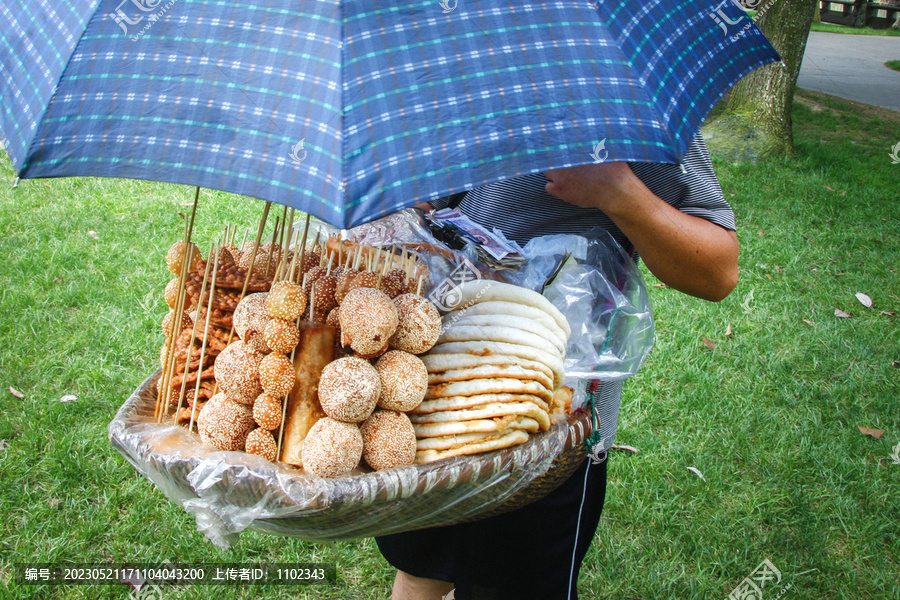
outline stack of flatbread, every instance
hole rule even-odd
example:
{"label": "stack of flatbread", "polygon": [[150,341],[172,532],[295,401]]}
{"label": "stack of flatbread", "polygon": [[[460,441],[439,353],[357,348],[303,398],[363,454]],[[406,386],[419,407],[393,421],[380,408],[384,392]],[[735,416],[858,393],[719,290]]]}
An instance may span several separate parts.
{"label": "stack of flatbread", "polygon": [[476,280],[461,284],[458,289],[461,299],[457,309],[444,316],[441,337],[428,354],[421,356],[429,375],[428,393],[420,406],[409,414],[417,436],[417,462],[421,464],[455,456],[472,454],[509,447],[526,442],[530,434],[549,429],[555,402],[566,396],[558,392],[562,387],[566,344],[571,331],[565,316],[539,293],[521,287],[489,280]]}

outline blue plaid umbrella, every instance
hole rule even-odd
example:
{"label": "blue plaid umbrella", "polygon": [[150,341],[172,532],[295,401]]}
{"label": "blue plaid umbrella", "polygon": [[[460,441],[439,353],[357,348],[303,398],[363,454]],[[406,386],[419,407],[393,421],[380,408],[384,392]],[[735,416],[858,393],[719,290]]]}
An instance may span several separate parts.
{"label": "blue plaid umbrella", "polygon": [[735,81],[778,56],[745,14],[732,1],[684,0],[607,1],[603,0],[244,0],[240,2],[201,0],[4,0],[0,13],[0,132],[19,177],[102,176],[166,181],[219,189],[289,205],[339,226],[352,226],[410,205],[512,176],[604,160],[678,162],[711,107]]}

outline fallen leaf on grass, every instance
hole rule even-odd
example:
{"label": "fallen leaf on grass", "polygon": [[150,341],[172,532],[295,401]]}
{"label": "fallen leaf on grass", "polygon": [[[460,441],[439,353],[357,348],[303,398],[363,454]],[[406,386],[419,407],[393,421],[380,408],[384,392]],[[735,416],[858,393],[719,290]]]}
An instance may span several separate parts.
{"label": "fallen leaf on grass", "polygon": [[893,367],[900,368],[900,361],[893,361],[892,364]]}
{"label": "fallen leaf on grass", "polygon": [[63,396],[59,398],[59,402],[65,403],[66,402],[72,402],[77,400],[77,396],[75,395],[69,394]]}
{"label": "fallen leaf on grass", "polygon": [[823,186],[830,191],[835,191],[834,188],[831,187],[827,185]]}
{"label": "fallen leaf on grass", "polygon": [[56,498],[52,498],[48,500],[48,505],[52,508],[54,508],[60,504],[60,500]]}
{"label": "fallen leaf on grass", "polygon": [[802,319],[803,322],[810,326],[815,327],[815,323],[813,321],[806,319]]}
{"label": "fallen leaf on grass", "polygon": [[53,281],[54,285],[55,284],[63,283],[65,281],[63,277],[56,277]]}
{"label": "fallen leaf on grass", "polygon": [[696,475],[703,480],[706,481],[704,476],[700,470],[694,467],[687,467],[687,469]]}
{"label": "fallen leaf on grass", "polygon": [[99,236],[97,232],[92,230],[90,230],[87,232],[89,236],[96,240],[99,240]]}
{"label": "fallen leaf on grass", "polygon": [[666,288],[667,286],[667,285],[663,283],[659,283],[657,284],[653,284],[653,287],[658,288]]}
{"label": "fallen leaf on grass", "polygon": [[873,302],[871,298],[867,295],[863,293],[859,292],[854,295],[860,302],[862,304],[868,308],[872,308]]}
{"label": "fallen leaf on grass", "polygon": [[612,445],[611,449],[624,451],[634,453],[639,453],[640,451],[636,448],[632,446],[626,445]]}
{"label": "fallen leaf on grass", "polygon": [[885,432],[884,430],[874,429],[861,426],[858,426],[859,431],[865,435],[871,436],[875,439],[881,439],[881,438]]}
{"label": "fallen leaf on grass", "polygon": [[782,268],[780,266],[776,265],[775,267],[774,265],[774,270],[776,273],[780,273],[782,272]]}
{"label": "fallen leaf on grass", "polygon": [[6,450],[9,446],[9,443],[5,440],[0,440],[0,451]]}
{"label": "fallen leaf on grass", "polygon": [[839,309],[835,309],[834,316],[840,318],[850,318],[851,316],[850,314]]}
{"label": "fallen leaf on grass", "polygon": [[701,338],[702,343],[711,351],[715,349],[715,343],[709,339],[704,336],[704,337]]}
{"label": "fallen leaf on grass", "polygon": [[9,387],[9,392],[15,397],[20,399],[24,399],[24,394],[12,387]]}
{"label": "fallen leaf on grass", "polygon": [[896,316],[896,312],[882,311],[879,313],[882,315],[888,316],[892,316],[892,317]]}
{"label": "fallen leaf on grass", "polygon": [[733,334],[732,325],[729,323],[726,328],[725,335],[727,337],[731,337]]}

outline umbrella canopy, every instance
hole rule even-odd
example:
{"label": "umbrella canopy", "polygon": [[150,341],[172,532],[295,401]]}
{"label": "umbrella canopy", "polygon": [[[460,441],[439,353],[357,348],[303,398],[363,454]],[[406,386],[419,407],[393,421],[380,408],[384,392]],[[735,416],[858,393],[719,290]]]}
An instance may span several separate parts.
{"label": "umbrella canopy", "polygon": [[604,0],[245,0],[239,3],[210,0],[5,0],[0,10],[0,130],[19,177],[102,176],[166,181],[219,189],[289,205],[341,227],[352,226],[413,204],[513,176],[604,160],[678,162],[713,104],[744,74],[778,56],[749,18],[731,1],[681,0],[608,1]]}

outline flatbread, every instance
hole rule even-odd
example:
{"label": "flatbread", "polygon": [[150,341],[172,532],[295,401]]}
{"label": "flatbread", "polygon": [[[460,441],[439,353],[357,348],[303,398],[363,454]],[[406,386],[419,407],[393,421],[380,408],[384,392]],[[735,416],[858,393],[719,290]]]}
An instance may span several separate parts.
{"label": "flatbread", "polygon": [[503,301],[519,303],[537,308],[547,313],[566,333],[566,337],[572,333],[566,318],[548,299],[536,292],[517,285],[509,284],[492,280],[481,279],[479,280],[472,280],[459,284],[456,291],[461,296],[459,305],[463,309],[478,303],[493,301]]}
{"label": "flatbread", "polygon": [[416,464],[422,464],[433,462],[447,458],[469,455],[507,448],[527,442],[530,434],[520,430],[510,430],[497,438],[463,445],[456,448],[444,450],[424,450],[416,452]]}
{"label": "flatbread", "polygon": [[563,359],[565,355],[565,348],[559,348],[552,342],[540,336],[522,329],[499,325],[481,326],[456,325],[442,331],[437,343],[442,343],[468,341],[492,341],[524,345],[533,347],[549,354]]}
{"label": "flatbread", "polygon": [[453,410],[482,406],[489,404],[511,402],[531,402],[541,409],[549,413],[551,408],[550,403],[535,395],[529,394],[503,393],[491,393],[468,396],[454,396],[437,398],[425,400],[415,409],[408,411],[408,415],[419,414],[428,414],[433,412]]}
{"label": "flatbread", "polygon": [[[535,335],[552,344],[560,354],[565,354],[567,338],[563,335],[558,334],[535,320],[513,315],[501,314],[466,315],[461,313],[451,317],[445,316],[443,320],[442,333],[461,327],[491,327],[498,326],[521,330]],[[511,340],[498,340],[502,342]]]}
{"label": "flatbread", "polygon": [[512,418],[480,419],[464,421],[417,424],[412,424],[418,438],[441,437],[471,433],[493,433],[502,432],[508,429],[519,429],[534,433],[540,432],[540,425],[536,420],[523,416],[512,416]]}
{"label": "flatbread", "polygon": [[545,372],[523,367],[516,364],[499,365],[486,364],[467,368],[452,369],[441,372],[429,372],[428,377],[429,385],[476,379],[493,378],[511,378],[537,381],[549,389],[553,390],[553,380],[551,371]]}
{"label": "flatbread", "polygon": [[531,402],[506,402],[504,403],[492,403],[476,407],[463,409],[440,411],[427,414],[408,415],[413,424],[435,423],[485,419],[489,419],[511,415],[527,416],[539,422],[542,430],[550,429],[549,413]]}
{"label": "flatbread", "polygon": [[551,354],[530,346],[512,343],[491,341],[462,341],[456,342],[437,343],[428,353],[432,354],[453,354],[466,353],[476,356],[485,357],[493,354],[512,355],[542,363],[552,370],[554,375],[554,387],[561,386],[565,378],[563,359],[555,354]]}
{"label": "flatbread", "polygon": [[443,397],[464,396],[470,396],[486,394],[533,394],[548,403],[552,400],[552,390],[547,388],[539,382],[509,378],[491,378],[489,379],[477,379],[437,384],[429,386],[425,396],[426,400]]}
{"label": "flatbread", "polygon": [[559,326],[555,319],[539,308],[515,302],[499,301],[482,301],[462,309],[449,312],[443,317],[442,322],[446,324],[470,317],[493,315],[509,315],[524,318],[542,325],[556,334],[559,338],[567,340],[570,333]]}
{"label": "flatbread", "polygon": [[443,450],[455,448],[475,442],[480,442],[498,438],[502,434],[494,432],[487,432],[483,433],[466,433],[436,437],[429,437],[417,439],[417,451],[428,450]]}
{"label": "flatbread", "polygon": [[500,367],[514,366],[537,371],[545,375],[552,384],[554,373],[548,366],[540,362],[510,355],[495,354],[484,356],[480,356],[467,353],[442,353],[438,354],[428,354],[420,356],[429,374],[445,372],[451,370],[460,370],[473,369],[488,365]]}

